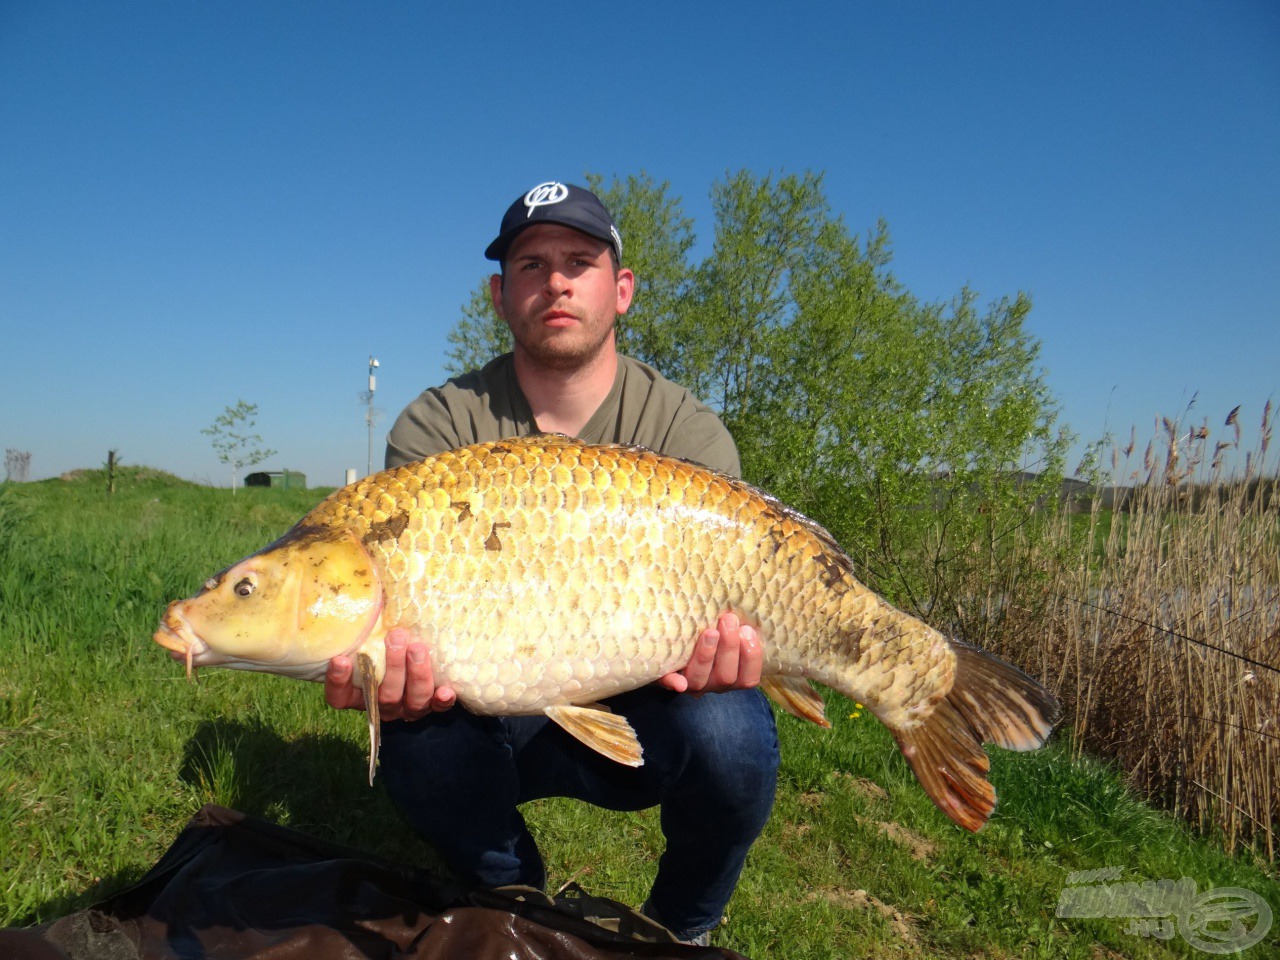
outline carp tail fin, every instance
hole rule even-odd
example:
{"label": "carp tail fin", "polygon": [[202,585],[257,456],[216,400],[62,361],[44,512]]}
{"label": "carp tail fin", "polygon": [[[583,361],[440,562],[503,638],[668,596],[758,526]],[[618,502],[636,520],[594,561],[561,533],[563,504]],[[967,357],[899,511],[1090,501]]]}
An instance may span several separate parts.
{"label": "carp tail fin", "polygon": [[1013,666],[971,646],[952,641],[957,657],[956,677],[951,690],[922,724],[912,729],[892,731],[899,746],[920,783],[934,803],[959,826],[975,832],[987,822],[996,805],[995,790],[987,778],[990,762],[981,745],[989,743],[1020,752],[1041,747],[1059,716],[1059,705],[1043,686]]}

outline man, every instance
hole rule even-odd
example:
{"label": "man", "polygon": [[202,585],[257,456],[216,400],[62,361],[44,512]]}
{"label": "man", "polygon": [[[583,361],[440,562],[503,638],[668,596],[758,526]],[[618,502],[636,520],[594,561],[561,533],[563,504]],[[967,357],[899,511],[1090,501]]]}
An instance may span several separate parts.
{"label": "man", "polygon": [[[516,806],[543,796],[571,796],[617,811],[661,805],[661,824],[667,843],[645,911],[683,940],[705,943],[733,892],[748,850],[768,819],[775,791],[778,750],[771,710],[758,689],[762,650],[755,630],[727,611],[703,633],[687,667],[647,687],[604,701],[631,722],[645,751],[644,765],[634,769],[612,762],[575,741],[544,717],[489,718],[454,709],[454,691],[434,684],[428,649],[406,630],[394,630],[387,637],[387,673],[378,693],[384,721],[381,771],[389,793],[411,824],[436,847],[459,875],[489,887],[520,883],[542,888],[546,877],[541,855]],[[390,467],[468,444],[539,432],[559,432],[597,443],[636,443],[737,475],[740,463],[731,437],[710,409],[648,367],[616,352],[615,318],[629,309],[636,279],[621,263],[622,240],[605,206],[586,189],[553,182],[539,185],[512,204],[485,256],[501,265],[489,282],[495,310],[513,331],[514,351],[425,393],[406,408],[389,433],[386,463]],[[362,695],[352,685],[349,658],[334,659],[326,679],[326,698],[336,708],[364,708]]]}

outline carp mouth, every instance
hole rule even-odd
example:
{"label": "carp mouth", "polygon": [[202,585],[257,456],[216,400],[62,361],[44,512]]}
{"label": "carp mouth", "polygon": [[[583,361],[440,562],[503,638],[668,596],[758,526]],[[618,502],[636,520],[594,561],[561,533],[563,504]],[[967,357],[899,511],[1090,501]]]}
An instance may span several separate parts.
{"label": "carp mouth", "polygon": [[190,626],[179,608],[180,602],[176,602],[170,605],[159,627],[153,636],[155,642],[171,652],[175,660],[185,660],[187,680],[193,679],[199,658],[210,650],[208,644],[197,636]]}

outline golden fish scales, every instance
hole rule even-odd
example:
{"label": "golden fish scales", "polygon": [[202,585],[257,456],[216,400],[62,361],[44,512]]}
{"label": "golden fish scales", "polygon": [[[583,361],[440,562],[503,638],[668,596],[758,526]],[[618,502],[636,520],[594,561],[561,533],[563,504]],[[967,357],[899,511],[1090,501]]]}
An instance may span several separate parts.
{"label": "golden fish scales", "polygon": [[[281,540],[210,581],[205,592],[231,583],[256,558],[294,551],[317,570],[346,570],[327,584],[332,594],[378,588],[378,628],[364,627],[356,660],[371,706],[370,729],[377,753],[376,683],[381,679],[381,639],[391,627],[408,627],[428,644],[437,682],[454,688],[462,705],[478,714],[546,714],[575,736],[619,762],[640,764],[641,750],[626,720],[591,708],[598,700],[643,685],[688,663],[700,631],[729,608],[757,627],[764,647],[763,688],[787,711],[827,727],[822,699],[807,681],[817,680],[866,705],[891,731],[925,789],[942,810],[967,829],[980,827],[996,804],[982,742],[1023,750],[1040,745],[1056,717],[1056,704],[1043,688],[1011,666],[941,634],[882,600],[854,578],[850,559],[823,528],[748,483],[637,447],[588,445],[556,434],[474,445],[371,476],[330,495]],[[155,638],[171,650],[191,650],[193,608],[205,593],[172,606]],[[307,656],[296,656],[287,670],[241,657],[209,661],[316,678]]]}
{"label": "golden fish scales", "polygon": [[[877,673],[880,681],[861,692],[860,701],[876,709],[878,688],[906,682],[898,708],[908,714],[948,685],[955,657],[942,637],[923,625],[915,637],[895,629],[897,618],[884,618],[884,629],[840,630],[851,620],[866,620],[878,600],[852,577],[847,559],[820,528],[753,488],[693,464],[626,447],[585,447],[574,441],[543,437],[541,441],[485,443],[384,472],[335,494],[304,522],[353,528],[382,569],[387,590],[384,620],[401,625],[428,625],[437,673],[473,712],[497,714],[540,713],[547,702],[590,702],[642,684],[689,662],[698,633],[725,609],[735,609],[757,626],[766,646],[765,674],[813,677],[836,687],[839,672]],[[894,648],[876,664],[855,652],[868,633]],[[899,667],[909,660],[916,667],[908,677]],[[933,661],[922,670],[921,654]]]}

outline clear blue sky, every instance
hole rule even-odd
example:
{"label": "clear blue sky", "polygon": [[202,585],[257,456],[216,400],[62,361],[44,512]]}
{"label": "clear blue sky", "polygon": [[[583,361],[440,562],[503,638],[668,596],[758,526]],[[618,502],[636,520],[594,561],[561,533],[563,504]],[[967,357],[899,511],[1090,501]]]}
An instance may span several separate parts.
{"label": "clear blue sky", "polygon": [[1126,3],[818,3],[474,4],[297,2],[42,2],[0,1],[0,446],[31,451],[33,479],[103,462],[110,447],[127,461],[222,485],[230,481],[200,430],[240,397],[260,405],[259,432],[280,453],[263,466],[304,470],[312,484],[340,484],[345,467],[365,467],[367,438],[360,401],[369,354],[379,357],[380,437],[403,404],[442,378],[447,331],[488,267],[482,256],[507,203],[537,181],[645,171],[670,185],[710,246],[709,187],[728,171],[825,172],[829,200],[858,234],[884,217],[894,238],[896,276],[921,299],[947,300],[967,282],[987,301],[1026,290],[1035,303],[1029,322],[1065,423],[1086,440],[1179,413],[1198,391],[1196,411],[1217,425],[1238,402],[1250,428],[1280,383],[1280,6],[1270,0]]}

